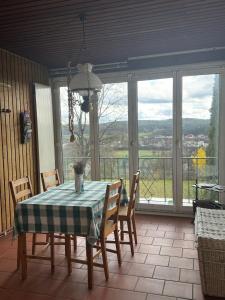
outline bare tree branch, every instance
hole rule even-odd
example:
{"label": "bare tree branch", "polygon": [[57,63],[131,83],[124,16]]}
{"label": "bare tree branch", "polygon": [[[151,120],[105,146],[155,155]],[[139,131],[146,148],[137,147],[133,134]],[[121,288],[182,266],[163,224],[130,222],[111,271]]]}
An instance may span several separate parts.
{"label": "bare tree branch", "polygon": [[[106,137],[109,136],[110,130],[115,127],[117,123],[121,116],[124,112],[119,109],[120,105],[122,107],[124,96],[123,90],[121,90],[121,87],[116,84],[105,84],[99,96],[98,103],[98,117],[100,125],[99,132],[99,144],[107,141]],[[87,162],[90,156],[90,142],[88,132],[88,115],[81,111],[79,103],[82,103],[78,96],[78,105],[75,105],[74,110],[75,127],[75,131],[76,139],[74,147],[75,151],[77,151],[77,156],[84,158],[84,163],[88,163]],[[112,139],[109,137],[108,142],[112,143]],[[112,120],[112,116],[115,118]]]}

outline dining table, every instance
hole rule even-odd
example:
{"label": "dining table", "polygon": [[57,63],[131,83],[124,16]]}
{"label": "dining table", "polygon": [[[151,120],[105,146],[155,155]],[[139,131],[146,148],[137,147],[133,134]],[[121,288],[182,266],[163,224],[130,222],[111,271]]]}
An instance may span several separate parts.
{"label": "dining table", "polygon": [[[58,186],[54,187],[47,191],[36,195],[17,204],[15,212],[15,221],[14,232],[17,237],[18,234],[18,244],[21,250],[20,253],[21,257],[22,279],[27,278],[27,257],[32,257],[27,255],[26,244],[26,233],[56,233],[65,234],[67,237],[71,235],[86,237],[86,251],[92,251],[93,247],[99,236],[102,214],[104,203],[107,184],[113,183],[108,181],[84,181],[84,190],[79,193],[75,191],[75,186],[74,181],[64,183]],[[89,288],[92,288],[93,282],[91,282],[93,277],[93,263],[87,261],[88,267],[88,284]],[[125,206],[128,202],[128,200],[126,189],[123,185],[120,204]]]}

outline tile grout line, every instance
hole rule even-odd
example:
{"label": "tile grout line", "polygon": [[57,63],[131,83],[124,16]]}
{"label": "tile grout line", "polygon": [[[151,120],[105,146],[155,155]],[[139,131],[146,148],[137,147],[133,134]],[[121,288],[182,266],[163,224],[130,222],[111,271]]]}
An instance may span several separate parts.
{"label": "tile grout line", "polygon": [[162,291],[162,295],[164,295],[165,286],[166,284],[166,280],[164,280],[163,288]]}

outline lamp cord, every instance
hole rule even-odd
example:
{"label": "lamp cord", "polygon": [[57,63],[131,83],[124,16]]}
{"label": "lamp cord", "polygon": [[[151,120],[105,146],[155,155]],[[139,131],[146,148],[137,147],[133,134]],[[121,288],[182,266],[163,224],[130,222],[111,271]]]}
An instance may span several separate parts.
{"label": "lamp cord", "polygon": [[[69,120],[69,130],[71,134],[70,140],[72,143],[75,139],[74,130],[75,130],[74,121],[75,113],[74,115],[74,110],[75,104],[77,101],[74,96],[72,92],[69,88],[70,82],[72,75],[71,69],[72,61],[68,62],[67,82],[68,96],[68,100]],[[82,23],[82,41],[80,46],[79,51],[77,58],[77,63],[81,62],[81,59],[82,55],[87,48],[86,35],[86,26],[85,28],[86,15],[87,14],[83,13],[79,15],[80,20]],[[90,98],[89,89],[88,91],[88,98]],[[90,80],[88,75],[88,86]]]}
{"label": "lamp cord", "polygon": [[82,24],[82,39],[78,54],[77,59],[76,58],[77,63],[81,62],[82,55],[87,48],[86,31],[86,25],[85,23],[86,19],[86,15],[87,14],[83,13],[79,15],[80,20]]}

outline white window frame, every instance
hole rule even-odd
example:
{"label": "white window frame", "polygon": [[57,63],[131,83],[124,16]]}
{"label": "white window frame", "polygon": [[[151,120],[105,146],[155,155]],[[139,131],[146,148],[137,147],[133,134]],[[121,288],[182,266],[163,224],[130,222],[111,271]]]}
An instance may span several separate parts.
{"label": "white window frame", "polygon": [[[220,91],[219,124],[219,163],[219,184],[225,185],[225,137],[223,128],[225,124],[225,63],[223,60],[222,62],[185,65],[169,67],[130,71],[123,71],[104,74],[98,74],[104,84],[109,83],[114,83],[127,82],[128,86],[128,122],[129,128],[128,133],[129,167],[130,181],[133,173],[138,167],[138,115],[137,82],[140,80],[149,80],[167,78],[173,78],[173,126],[174,130],[173,141],[173,174],[174,180],[173,185],[174,205],[166,205],[144,204],[140,203],[137,205],[137,209],[145,212],[150,212],[177,214],[192,214],[192,208],[183,206],[182,203],[182,162],[181,158],[182,140],[182,76],[188,76],[214,74],[220,74]],[[58,87],[66,86],[66,82],[65,78],[56,79]],[[99,159],[95,157],[92,162],[92,167],[98,167],[94,164]],[[225,201],[225,194],[221,194],[220,198]],[[94,128],[95,132],[98,132],[98,127]],[[94,126],[98,126],[96,121]],[[98,151],[93,152],[98,154]],[[55,103],[58,105],[59,101]]]}

